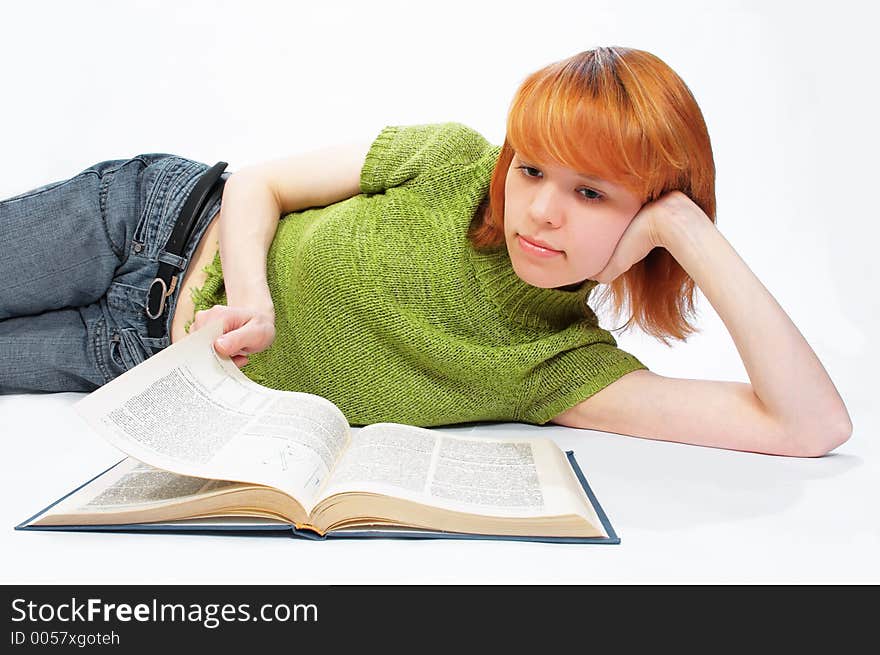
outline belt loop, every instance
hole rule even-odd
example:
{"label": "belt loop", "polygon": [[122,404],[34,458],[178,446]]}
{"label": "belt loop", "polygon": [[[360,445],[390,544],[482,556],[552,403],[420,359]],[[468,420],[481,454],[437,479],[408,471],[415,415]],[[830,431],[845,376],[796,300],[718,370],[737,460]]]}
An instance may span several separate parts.
{"label": "belt loop", "polygon": [[163,250],[159,253],[157,258],[159,262],[163,262],[174,266],[180,270],[185,270],[188,263],[188,259],[174,254],[169,253]]}

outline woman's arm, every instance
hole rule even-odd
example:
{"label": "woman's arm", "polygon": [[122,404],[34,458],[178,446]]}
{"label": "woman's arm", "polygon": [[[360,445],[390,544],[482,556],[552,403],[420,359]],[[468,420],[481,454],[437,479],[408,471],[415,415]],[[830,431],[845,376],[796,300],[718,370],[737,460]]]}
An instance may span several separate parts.
{"label": "woman's arm", "polygon": [[560,424],[687,443],[792,456],[822,456],[847,440],[853,431],[851,421],[842,399],[818,358],[785,312],[700,208],[682,192],[673,192],[643,208],[630,225],[606,268],[596,279],[609,282],[658,245],[666,248],[689,274],[727,326],[752,384],[668,378],[641,370],[629,374],[552,420]]}
{"label": "woman's arm", "polygon": [[218,353],[229,356],[238,367],[248,364],[248,355],[267,349],[275,339],[275,321],[274,304],[267,284],[266,261],[268,250],[277,227],[280,210],[275,196],[264,180],[236,173],[228,178],[224,187],[219,220],[219,243],[227,305],[218,305],[196,312],[189,330],[190,334],[216,319],[223,322],[223,334],[214,341],[214,348]]}
{"label": "woman's arm", "polygon": [[230,176],[224,189],[220,222],[219,237],[225,284],[229,306],[241,305],[259,307],[273,312],[273,306],[266,279],[266,258],[281,215],[311,207],[325,206],[359,194],[359,178],[371,140],[334,146],[249,166]]}
{"label": "woman's arm", "polygon": [[267,254],[276,230],[281,211],[275,195],[265,180],[251,174],[235,173],[228,179],[224,188],[219,223],[220,253],[228,305],[250,307],[274,314],[274,308],[267,282],[266,267]]}
{"label": "woman's arm", "polygon": [[231,357],[239,367],[248,363],[247,355],[267,349],[275,339],[274,306],[267,280],[267,257],[281,215],[311,207],[324,206],[352,197],[359,192],[359,178],[371,140],[335,146],[249,166],[230,176],[224,186],[219,223],[219,239],[227,306],[216,306],[196,313],[190,331],[198,330],[210,321],[223,319],[225,333],[215,341],[215,350]]}

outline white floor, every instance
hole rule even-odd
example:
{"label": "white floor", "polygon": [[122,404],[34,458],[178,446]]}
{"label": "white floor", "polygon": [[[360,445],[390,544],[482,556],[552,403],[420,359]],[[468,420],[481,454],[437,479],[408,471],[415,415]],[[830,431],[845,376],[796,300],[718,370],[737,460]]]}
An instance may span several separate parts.
{"label": "white floor", "polygon": [[70,407],[81,394],[0,396],[0,481],[2,498],[0,548],[3,553],[0,583],[250,583],[277,584],[412,583],[880,583],[879,473],[875,415],[850,407],[857,425],[854,437],[834,453],[819,459],[786,458],[682,445],[560,427],[504,424],[450,428],[455,431],[549,436],[574,453],[622,541],[620,545],[571,545],[491,541],[425,540],[362,540],[315,542],[302,540],[192,535],[58,533],[14,531],[12,527],[119,459],[121,454],[88,429]]}

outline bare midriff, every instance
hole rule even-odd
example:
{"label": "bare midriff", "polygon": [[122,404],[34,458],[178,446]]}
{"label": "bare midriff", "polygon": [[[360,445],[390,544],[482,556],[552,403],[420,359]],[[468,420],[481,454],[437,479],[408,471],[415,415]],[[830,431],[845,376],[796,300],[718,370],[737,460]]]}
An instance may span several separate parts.
{"label": "bare midriff", "polygon": [[207,279],[207,274],[202,270],[211,263],[219,246],[219,219],[222,212],[218,210],[217,214],[212,218],[195,251],[182,280],[178,297],[171,323],[171,343],[175,343],[187,336],[184,325],[193,318],[194,304],[191,295],[193,289],[203,287]]}

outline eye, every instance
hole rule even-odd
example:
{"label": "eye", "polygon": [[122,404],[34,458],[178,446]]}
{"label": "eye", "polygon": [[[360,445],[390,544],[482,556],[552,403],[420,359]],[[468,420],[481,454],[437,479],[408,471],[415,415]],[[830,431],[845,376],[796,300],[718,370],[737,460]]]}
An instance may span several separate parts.
{"label": "eye", "polygon": [[589,201],[597,201],[602,199],[602,195],[595,191],[591,189],[585,187],[578,190],[583,191],[595,195],[590,196],[584,195],[584,198]]}
{"label": "eye", "polygon": [[517,167],[518,169],[522,170],[524,175],[527,177],[538,177],[531,172],[540,173],[538,169],[528,166],[522,165]]}
{"label": "eye", "polygon": [[[578,188],[578,192],[586,192],[581,194],[584,199],[589,202],[594,202],[603,199],[603,195],[587,187]],[[516,167],[517,169],[521,170],[523,175],[528,178],[539,178],[542,174],[538,169],[530,166],[521,165]]]}

